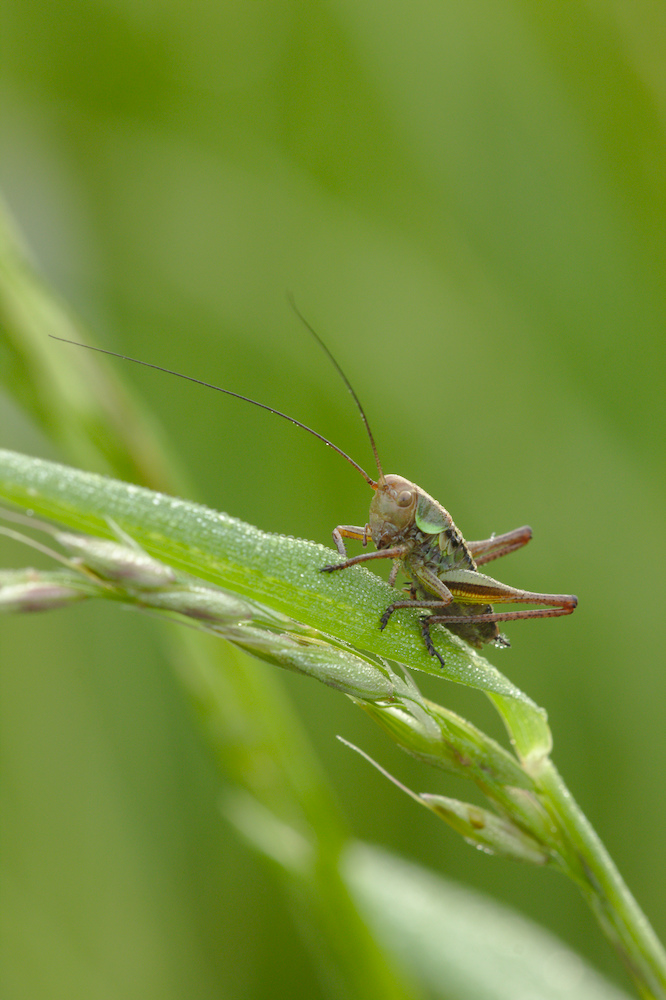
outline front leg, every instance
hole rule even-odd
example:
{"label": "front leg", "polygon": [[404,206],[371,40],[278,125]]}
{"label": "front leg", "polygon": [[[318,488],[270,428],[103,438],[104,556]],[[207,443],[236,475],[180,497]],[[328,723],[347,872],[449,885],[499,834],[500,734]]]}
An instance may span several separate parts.
{"label": "front leg", "polygon": [[332,533],[334,542],[339,553],[343,558],[347,559],[347,554],[345,545],[343,541],[343,536],[357,540],[361,540],[366,547],[368,535],[369,527],[367,523],[364,528],[346,525],[340,525],[335,528]]}
{"label": "front leg", "polygon": [[398,546],[393,548],[389,548],[370,553],[366,553],[346,559],[343,563],[329,565],[322,567],[320,572],[333,572],[339,570],[345,569],[351,566],[377,559],[383,559],[388,558],[396,560],[402,559],[407,551],[406,546]]}

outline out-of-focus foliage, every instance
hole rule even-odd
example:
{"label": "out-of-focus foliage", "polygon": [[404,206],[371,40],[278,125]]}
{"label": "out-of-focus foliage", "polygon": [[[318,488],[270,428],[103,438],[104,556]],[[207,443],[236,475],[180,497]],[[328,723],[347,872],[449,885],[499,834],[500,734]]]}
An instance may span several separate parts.
{"label": "out-of-focus foliage", "polygon": [[[661,877],[666,807],[659,777],[664,769],[664,435],[666,14],[647,2],[463,2],[191,3],[127,0],[37,5],[5,0],[2,13],[2,187],[42,269],[106,345],[232,388],[291,412],[370,465],[360,423],[338,378],[289,310],[286,289],[330,344],[365,403],[386,468],[416,481],[445,504],[467,538],[531,523],[535,540],[496,572],[512,585],[580,596],[573,618],[508,626],[513,649],[492,654],[503,671],[549,710],[557,764],[663,938],[666,909]],[[102,609],[74,608],[55,616],[2,623],[1,644],[5,756],[3,882],[15,974],[30,996],[91,996],[93,974],[125,996],[272,996],[278,974],[286,994],[318,995],[312,965],[277,891],[216,813],[217,780],[146,623]],[[198,483],[197,498],[265,528],[325,541],[335,523],[363,523],[369,495],[359,476],[305,434],[242,404],[152,373],[131,370]],[[421,791],[424,776],[329,691],[290,677],[356,834],[374,839],[514,903],[617,976],[615,962],[582,904],[564,881],[473,853],[342,750],[332,737],[340,730]],[[0,445],[51,456],[50,446],[10,403],[0,398]],[[441,684],[436,696],[487,728],[496,725],[481,698]],[[34,961],[34,939],[40,939],[43,969]]]}

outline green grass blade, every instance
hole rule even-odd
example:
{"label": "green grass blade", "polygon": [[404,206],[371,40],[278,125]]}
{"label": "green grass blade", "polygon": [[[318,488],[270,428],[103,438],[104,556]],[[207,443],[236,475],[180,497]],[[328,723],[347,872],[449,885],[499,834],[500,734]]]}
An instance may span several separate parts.
{"label": "green grass blade", "polygon": [[397,617],[382,634],[378,626],[380,615],[395,593],[376,576],[362,568],[332,575],[320,573],[320,567],[331,561],[331,551],[318,543],[266,533],[252,526],[198,504],[50,462],[0,450],[0,497],[91,535],[113,536],[106,518],[111,518],[149,553],[179,569],[256,600],[320,630],[370,652],[407,663],[415,668],[519,702],[537,721],[544,719],[540,710],[493,666],[442,628],[436,636],[447,662],[443,671],[425,651],[417,623],[411,615]]}

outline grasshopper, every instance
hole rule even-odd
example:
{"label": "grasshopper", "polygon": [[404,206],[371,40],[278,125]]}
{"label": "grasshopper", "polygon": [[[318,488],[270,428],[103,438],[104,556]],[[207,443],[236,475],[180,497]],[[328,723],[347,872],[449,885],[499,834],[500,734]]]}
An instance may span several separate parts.
{"label": "grasshopper", "polygon": [[[478,649],[490,641],[500,646],[511,645],[498,629],[498,622],[530,618],[554,617],[571,614],[577,606],[576,596],[535,593],[510,587],[480,572],[478,567],[519,549],[530,541],[533,533],[528,525],[481,541],[466,542],[447,510],[417,485],[398,475],[384,474],[373,434],[363,407],[346,375],[322,339],[304,318],[291,300],[295,312],[329,358],[351,395],[365,426],[377,468],[377,480],[373,479],[355,460],[321,434],[287,414],[243,395],[190,376],[114,352],[57,337],[52,338],[163,372],[221,392],[266,410],[305,430],[338,453],[360,473],[374,492],[365,526],[339,525],[333,530],[333,540],[343,561],[321,567],[321,572],[332,573],[378,559],[392,559],[389,584],[394,587],[400,569],[409,580],[409,599],[392,602],[380,617],[379,628],[383,630],[396,610],[407,608],[425,610],[420,626],[426,650],[443,665],[445,661],[434,645],[429,628],[438,622]],[[376,551],[348,557],[343,538],[359,540],[365,547],[371,537]],[[537,608],[495,612],[492,604],[527,604],[543,605]]]}

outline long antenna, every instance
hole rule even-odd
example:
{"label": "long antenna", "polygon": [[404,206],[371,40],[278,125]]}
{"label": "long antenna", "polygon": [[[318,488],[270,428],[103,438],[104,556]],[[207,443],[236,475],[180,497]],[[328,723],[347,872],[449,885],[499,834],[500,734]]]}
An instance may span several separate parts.
{"label": "long antenna", "polygon": [[377,480],[381,483],[385,480],[375,441],[364,409],[353,387],[338,362],[322,339],[303,315],[297,306],[292,292],[288,292],[287,297],[296,315],[322,348],[332,363],[342,379],[353,399],[357,407],[367,432],[369,438],[379,475]]}
{"label": "long antenna", "polygon": [[108,355],[126,361],[157,370],[223,393],[256,406],[282,418],[301,428],[317,438],[340,455],[362,475],[371,488],[376,489],[378,485],[363,469],[360,465],[341,449],[322,435],[298,420],[274,408],[243,395],[182,373],[115,352],[53,335],[48,335],[52,339]]}

